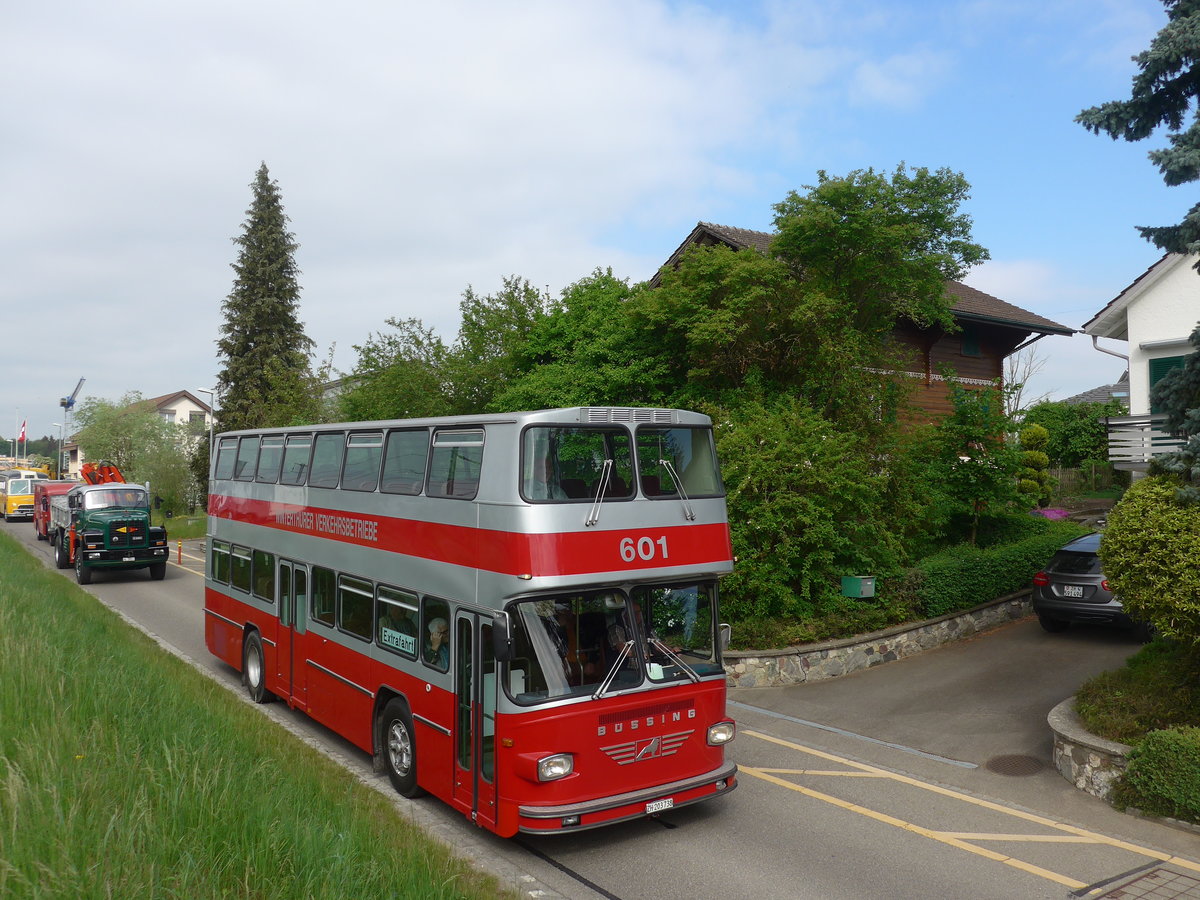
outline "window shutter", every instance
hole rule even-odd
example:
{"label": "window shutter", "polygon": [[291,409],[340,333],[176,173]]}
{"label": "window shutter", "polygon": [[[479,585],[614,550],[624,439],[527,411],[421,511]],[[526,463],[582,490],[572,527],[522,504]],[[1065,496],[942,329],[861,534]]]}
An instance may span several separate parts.
{"label": "window shutter", "polygon": [[[1174,356],[1148,360],[1149,372],[1149,386],[1151,390],[1168,372],[1176,368],[1182,368],[1185,356]],[[1164,411],[1157,405],[1151,407],[1151,414],[1158,414]]]}

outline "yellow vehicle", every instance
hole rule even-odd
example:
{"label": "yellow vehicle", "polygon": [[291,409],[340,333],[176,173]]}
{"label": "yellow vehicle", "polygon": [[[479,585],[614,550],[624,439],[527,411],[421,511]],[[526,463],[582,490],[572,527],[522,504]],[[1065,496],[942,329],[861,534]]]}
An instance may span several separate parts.
{"label": "yellow vehicle", "polygon": [[7,520],[22,519],[32,519],[34,508],[33,485],[35,481],[44,479],[33,478],[26,475],[0,479],[0,516]]}

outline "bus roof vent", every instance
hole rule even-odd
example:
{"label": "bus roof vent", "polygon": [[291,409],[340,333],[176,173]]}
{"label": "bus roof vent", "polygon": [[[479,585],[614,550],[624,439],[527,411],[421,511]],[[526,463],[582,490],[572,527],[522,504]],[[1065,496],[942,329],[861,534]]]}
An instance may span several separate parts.
{"label": "bus roof vent", "polygon": [[670,424],[675,422],[675,410],[652,408],[603,407],[588,407],[581,410],[581,422],[588,423],[660,423]]}

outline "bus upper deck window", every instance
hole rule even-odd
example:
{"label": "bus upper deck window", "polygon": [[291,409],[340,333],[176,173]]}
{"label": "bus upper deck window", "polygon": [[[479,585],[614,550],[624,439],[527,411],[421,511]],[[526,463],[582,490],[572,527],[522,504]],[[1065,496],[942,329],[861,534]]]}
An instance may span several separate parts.
{"label": "bus upper deck window", "polygon": [[594,501],[603,484],[603,500],[632,498],[633,473],[630,434],[623,428],[590,428],[551,426],[536,426],[526,429],[523,439],[521,478],[521,494],[530,501]]}
{"label": "bus upper deck window", "polygon": [[346,490],[365,491],[374,491],[378,485],[382,447],[382,432],[352,433],[348,438],[341,481],[342,488]]}
{"label": "bus upper deck window", "polygon": [[434,435],[427,494],[432,497],[443,497],[463,499],[474,499],[479,484],[484,442],[484,433],[482,429],[437,431]]}
{"label": "bus upper deck window", "polygon": [[424,483],[429,451],[429,434],[426,429],[395,430],[388,434],[384,456],[380,490],[387,493],[408,494],[420,494]]}
{"label": "bus upper deck window", "polygon": [[229,479],[233,477],[237,451],[238,438],[222,438],[219,442],[217,448],[217,459],[213,477],[218,480]]}
{"label": "bus upper deck window", "polygon": [[717,464],[711,429],[683,427],[642,427],[637,430],[637,456],[642,492],[648,497],[677,498],[681,496],[691,497],[720,496],[724,490]]}
{"label": "bus upper deck window", "polygon": [[315,439],[308,481],[309,487],[318,487],[333,488],[337,487],[342,465],[343,451],[345,447],[345,435],[341,431],[318,434]]}
{"label": "bus upper deck window", "polygon": [[288,435],[284,449],[282,470],[279,480],[281,484],[303,484],[306,478],[309,462],[312,440],[311,434]]}
{"label": "bus upper deck window", "polygon": [[263,437],[258,462],[256,480],[260,482],[273,483],[278,482],[284,442],[283,435]]}
{"label": "bus upper deck window", "polygon": [[248,436],[240,439],[237,455],[234,467],[233,478],[240,480],[250,480],[254,478],[259,446],[259,438],[255,436]]}

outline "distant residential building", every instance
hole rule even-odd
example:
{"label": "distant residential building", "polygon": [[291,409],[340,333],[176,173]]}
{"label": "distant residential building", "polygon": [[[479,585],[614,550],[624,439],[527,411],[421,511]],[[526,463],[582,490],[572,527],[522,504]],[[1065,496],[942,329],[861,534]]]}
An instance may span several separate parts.
{"label": "distant residential building", "polygon": [[1125,342],[1126,357],[1128,364],[1129,398],[1129,416],[1109,418],[1110,460],[1120,468],[1143,472],[1154,454],[1177,448],[1179,440],[1161,431],[1162,415],[1150,402],[1151,389],[1170,370],[1179,366],[1192,349],[1188,339],[1200,319],[1200,277],[1193,267],[1198,257],[1194,255],[1166,254],[1137,278],[1082,327],[1083,331],[1097,339],[1103,338]]}
{"label": "distant residential building", "polygon": [[1115,399],[1124,403],[1127,409],[1129,405],[1129,374],[1127,369],[1121,376],[1117,383],[1099,386],[1061,401],[1066,404],[1073,405],[1088,403],[1105,403]]}
{"label": "distant residential building", "polygon": [[[190,444],[206,437],[212,422],[212,408],[189,391],[183,390],[144,400],[141,402],[152,404],[160,417],[169,424],[185,426]],[[82,464],[87,461],[72,437],[64,441],[63,449],[67,459],[66,474],[70,477],[79,477]]]}

